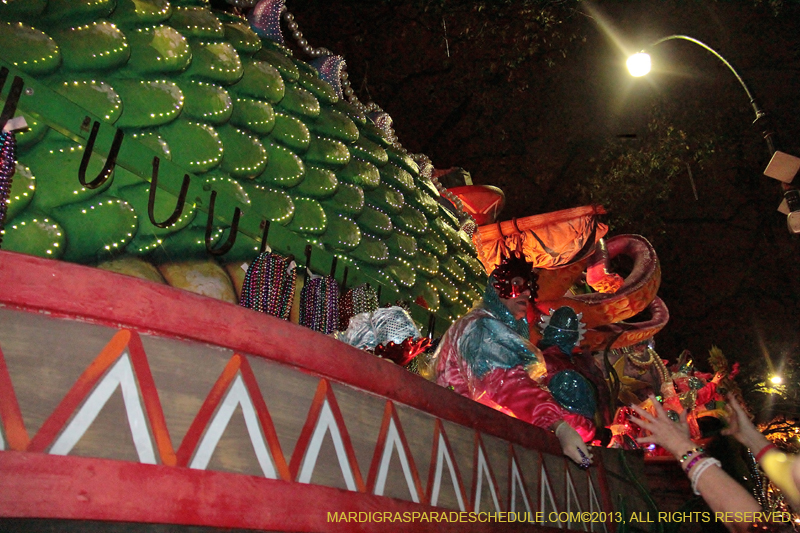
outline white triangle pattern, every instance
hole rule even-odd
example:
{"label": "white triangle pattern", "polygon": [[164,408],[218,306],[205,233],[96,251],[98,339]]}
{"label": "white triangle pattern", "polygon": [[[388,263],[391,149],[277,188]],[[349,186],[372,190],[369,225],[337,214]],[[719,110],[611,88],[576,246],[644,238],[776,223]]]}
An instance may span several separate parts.
{"label": "white triangle pattern", "polygon": [[314,430],[300,468],[297,481],[303,483],[310,483],[314,468],[317,462],[323,440],[326,432],[330,431],[337,456],[348,490],[357,491],[355,479],[338,425],[337,425],[327,398],[325,398]]}
{"label": "white triangle pattern", "polygon": [[[557,516],[559,515],[558,510],[546,470],[543,463],[541,469],[541,483],[540,506],[540,510],[542,513],[542,524],[545,524],[545,518],[551,514],[546,511],[546,504],[548,499],[552,510],[555,511]],[[558,526],[560,529],[562,525],[560,520],[557,520]]]}
{"label": "white triangle pattern", "polygon": [[227,393],[223,399],[197,447],[188,468],[201,469],[206,468],[216,448],[221,437],[228,425],[237,406],[241,406],[245,424],[259,464],[265,477],[271,479],[277,479],[277,473],[251,398],[240,373],[238,372]]}
{"label": "white triangle pattern", "polygon": [[387,478],[393,448],[396,449],[410,493],[413,503],[419,503],[419,499],[407,456],[399,436],[393,417],[390,417],[389,427],[387,433],[375,486],[374,495],[383,495]]}
{"label": "white triangle pattern", "polygon": [[493,503],[497,512],[501,512],[501,510],[497,494],[494,485],[491,481],[491,477],[489,472],[488,467],[483,451],[483,447],[479,445],[478,446],[477,471],[475,474],[477,477],[476,491],[474,497],[474,512],[476,513],[480,512],[480,508],[483,482],[484,476],[487,480],[492,498]]}
{"label": "white triangle pattern", "polygon": [[67,455],[86,432],[118,387],[120,387],[132,437],[140,462],[147,464],[157,464],[153,443],[134,374],[129,354],[126,350],[96,386],[50,448],[49,453],[55,455]]}
{"label": "white triangle pattern", "polygon": [[[604,511],[599,503],[591,476],[588,481],[589,481],[589,509],[591,513]],[[608,530],[605,522],[593,522],[592,526],[592,530],[595,531],[595,530],[602,531],[608,533]],[[597,529],[598,525],[602,526],[602,530]]]}
{"label": "white triangle pattern", "polygon": [[524,487],[517,463],[516,464],[516,459],[512,454],[511,461],[511,479],[510,512],[516,512],[516,497],[517,487],[519,487],[521,496],[526,510],[531,517],[533,513],[531,508],[526,488]]}
{"label": "white triangle pattern", "polygon": [[443,435],[439,433],[438,449],[436,463],[436,470],[434,480],[434,484],[431,491],[431,498],[430,505],[436,506],[441,488],[442,475],[443,471],[443,459],[447,463],[452,483],[455,490],[460,511],[466,511],[465,505],[457,479],[453,461],[447,448]]}
{"label": "white triangle pattern", "polygon": [[[576,507],[575,511],[579,513],[583,511],[580,505],[580,502],[570,473],[567,470],[566,474],[567,510],[570,521],[568,522],[567,529],[572,529],[573,523],[571,520],[573,508],[573,502]],[[588,531],[587,526],[587,522],[581,522],[584,531]]]}

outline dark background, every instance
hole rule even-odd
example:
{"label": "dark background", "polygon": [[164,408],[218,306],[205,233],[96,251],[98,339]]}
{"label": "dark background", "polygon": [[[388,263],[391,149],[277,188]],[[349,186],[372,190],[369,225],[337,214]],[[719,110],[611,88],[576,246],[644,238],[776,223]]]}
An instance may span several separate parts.
{"label": "dark background", "polygon": [[[800,346],[800,238],[788,234],[784,217],[775,211],[781,199],[779,183],[762,175],[770,157],[743,87],[719,59],[693,43],[672,40],[652,48],[654,72],[646,78],[630,78],[623,64],[628,54],[670,34],[685,34],[704,42],[724,56],[742,76],[760,106],[770,113],[778,149],[800,157],[800,3],[793,1],[730,0],[547,2],[525,0],[481,2],[458,0],[376,0],[321,3],[313,0],[287,0],[287,6],[312,47],[324,46],[345,58],[352,87],[362,102],[374,101],[392,116],[399,140],[410,153],[426,153],[436,168],[463,167],[476,183],[501,187],[508,203],[499,218],[506,220],[596,202],[609,208],[610,234],[640,233],[653,242],[662,264],[663,280],[659,294],[671,311],[670,323],[656,337],[656,349],[663,358],[672,360],[688,348],[702,369],[710,346],[718,345],[729,359],[742,362],[741,382],[747,394],[771,392],[760,386],[773,364],[790,382]],[[757,402],[774,401],[778,411],[797,414],[796,381],[780,395],[761,395]],[[628,163],[645,160],[643,169]],[[608,178],[614,168],[619,180]]]}

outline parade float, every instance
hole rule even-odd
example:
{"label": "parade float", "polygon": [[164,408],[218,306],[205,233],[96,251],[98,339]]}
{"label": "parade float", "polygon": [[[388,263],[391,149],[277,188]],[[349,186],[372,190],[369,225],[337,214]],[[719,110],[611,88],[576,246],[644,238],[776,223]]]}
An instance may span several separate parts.
{"label": "parade float", "polygon": [[[403,353],[413,356],[435,340],[481,296],[489,273],[505,251],[520,250],[539,270],[540,295],[529,316],[532,326],[551,309],[566,305],[580,313],[587,329],[580,348],[595,355],[612,380],[610,413],[633,390],[630,364],[639,376],[665,366],[646,343],[668,322],[668,311],[657,295],[661,272],[655,251],[645,239],[631,235],[606,236],[602,207],[590,206],[499,222],[502,191],[469,183],[447,189],[436,179],[443,174],[424,155],[409,155],[395,137],[388,114],[351,96],[343,58],[303,42],[295,51],[283,40],[282,26],[298,31],[282,1],[238,2],[223,11],[202,0],[19,0],[0,3],[0,83],[4,102],[0,194],[0,520],[8,528],[57,527],[64,531],[125,527],[134,532],[149,524],[275,531],[384,531],[396,519],[408,531],[505,531],[525,528],[615,531],[621,519],[653,508],[643,484],[642,451],[626,453],[624,412],[616,416],[617,449],[597,449],[594,467],[583,471],[565,457],[551,434],[421,378],[412,359],[394,357],[384,344],[368,353],[332,336],[356,314],[392,304],[406,309],[426,339]],[[501,513],[502,519],[471,521],[481,513]],[[616,274],[612,262],[625,258],[625,267]],[[668,374],[651,388],[664,392]]]}

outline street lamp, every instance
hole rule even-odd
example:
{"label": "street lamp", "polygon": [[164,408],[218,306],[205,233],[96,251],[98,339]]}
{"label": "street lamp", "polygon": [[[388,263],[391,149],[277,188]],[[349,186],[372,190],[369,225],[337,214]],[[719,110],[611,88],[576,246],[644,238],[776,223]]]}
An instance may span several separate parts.
{"label": "street lamp", "polygon": [[[787,215],[787,225],[790,232],[794,234],[800,234],[800,194],[794,182],[800,168],[800,158],[775,150],[773,139],[775,132],[765,126],[763,136],[767,144],[771,158],[770,162],[764,174],[782,182],[784,200],[779,207],[779,211]],[[710,52],[726,66],[734,75],[746,93],[750,104],[755,114],[754,124],[763,123],[767,114],[759,107],[744,80],[728,61],[716,51],[701,41],[685,35],[671,35],[660,39],[650,44],[648,49],[669,40],[682,40],[691,42]],[[640,77],[649,73],[651,66],[651,59],[645,50],[628,57],[627,66],[632,76]]]}

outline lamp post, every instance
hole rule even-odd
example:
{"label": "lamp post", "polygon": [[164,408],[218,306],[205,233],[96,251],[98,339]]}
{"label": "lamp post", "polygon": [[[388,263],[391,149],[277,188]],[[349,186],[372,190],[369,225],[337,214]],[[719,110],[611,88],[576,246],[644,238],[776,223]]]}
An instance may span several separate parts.
{"label": "lamp post", "polygon": [[[795,157],[775,150],[773,138],[775,133],[765,122],[767,115],[758,105],[744,80],[734,68],[722,55],[706,44],[689,36],[676,34],[659,39],[650,44],[647,48],[651,48],[664,42],[674,40],[682,40],[691,42],[708,51],[718,59],[730,70],[746,93],[750,104],[755,114],[754,124],[764,124],[762,132],[763,137],[767,144],[771,160],[764,174],[781,181],[784,201],[778,209],[787,215],[787,223],[789,231],[794,234],[800,233],[800,190],[798,190],[795,177],[800,169],[800,158]],[[645,49],[640,52],[629,57],[627,61],[627,67],[632,76],[641,77],[650,72],[651,60]]]}
{"label": "lamp post", "polygon": [[[685,35],[671,35],[660,39],[650,44],[647,48],[651,48],[664,42],[674,40],[682,40],[691,42],[701,47],[711,53],[725,65],[732,73],[736,78],[746,93],[750,104],[755,114],[754,124],[765,121],[764,120],[767,115],[759,106],[756,102],[750,90],[743,79],[730,63],[721,55],[709,46],[698,40]],[[635,77],[643,76],[649,73],[651,64],[650,57],[645,50],[633,55],[628,59],[627,64],[630,73]],[[767,143],[770,155],[774,154],[775,150],[772,138],[775,133],[769,129],[765,129],[763,133],[764,138]]]}

